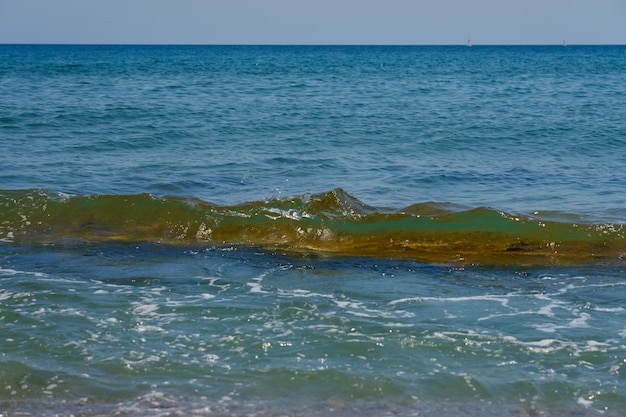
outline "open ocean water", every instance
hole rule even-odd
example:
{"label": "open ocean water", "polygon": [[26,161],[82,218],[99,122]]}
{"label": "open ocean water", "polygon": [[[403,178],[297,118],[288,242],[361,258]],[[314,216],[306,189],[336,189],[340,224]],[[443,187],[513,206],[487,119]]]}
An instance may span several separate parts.
{"label": "open ocean water", "polygon": [[300,415],[626,416],[626,46],[325,47],[309,46],[144,46],[0,45],[0,415],[238,416]]}

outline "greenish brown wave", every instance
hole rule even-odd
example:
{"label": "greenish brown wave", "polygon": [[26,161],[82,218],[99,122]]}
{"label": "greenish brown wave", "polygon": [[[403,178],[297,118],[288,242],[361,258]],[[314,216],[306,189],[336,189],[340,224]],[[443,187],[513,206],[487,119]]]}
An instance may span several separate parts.
{"label": "greenish brown wave", "polygon": [[152,242],[173,245],[205,245],[213,247],[248,246],[287,253],[412,259],[420,262],[462,264],[521,264],[536,265],[551,264],[620,263],[626,252],[625,225],[565,222],[504,213],[488,208],[468,208],[449,203],[419,203],[400,210],[378,209],[367,205],[338,188],[326,193],[252,202],[231,206],[222,206],[191,198],[159,197],[147,194],[70,196],[39,190],[0,191],[0,240],[6,243],[55,243],[71,241],[99,242],[104,241],[137,242]]}

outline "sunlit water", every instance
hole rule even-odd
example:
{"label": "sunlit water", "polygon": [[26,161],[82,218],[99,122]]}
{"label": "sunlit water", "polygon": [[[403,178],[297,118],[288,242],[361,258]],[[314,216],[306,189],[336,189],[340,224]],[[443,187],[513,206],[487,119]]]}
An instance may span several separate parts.
{"label": "sunlit water", "polygon": [[[4,46],[0,46],[0,130],[3,162],[0,166],[0,405],[1,415],[356,415],[623,415],[626,408],[626,279],[624,255],[626,132],[626,49],[619,47],[212,47]],[[506,233],[504,250],[493,243]]]}

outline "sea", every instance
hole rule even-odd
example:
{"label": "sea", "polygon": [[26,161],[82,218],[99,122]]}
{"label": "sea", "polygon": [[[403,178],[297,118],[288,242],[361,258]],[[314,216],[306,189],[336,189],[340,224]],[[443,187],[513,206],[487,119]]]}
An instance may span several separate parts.
{"label": "sea", "polygon": [[559,416],[626,416],[626,46],[384,46],[4,45],[0,45],[0,416]]}

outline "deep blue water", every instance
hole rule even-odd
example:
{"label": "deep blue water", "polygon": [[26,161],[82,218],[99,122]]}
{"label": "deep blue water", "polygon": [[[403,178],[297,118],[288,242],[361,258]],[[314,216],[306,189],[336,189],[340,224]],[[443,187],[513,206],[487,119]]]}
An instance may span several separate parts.
{"label": "deep blue water", "polygon": [[623,97],[626,74],[626,49],[622,47],[345,47],[3,46],[1,50],[2,127],[7,162],[0,173],[5,189],[45,188],[74,194],[143,192],[192,196],[222,204],[321,192],[340,187],[369,205],[399,207],[423,201],[443,201],[474,206],[488,206],[509,212],[555,210],[624,220],[624,180],[626,113]]}
{"label": "deep blue water", "polygon": [[[469,210],[484,207],[513,216],[538,216],[571,225],[596,224],[624,251],[622,226],[626,221],[626,46],[329,47],[321,46],[132,46],[0,45],[0,413],[100,415],[119,413],[138,415],[286,413],[305,414],[424,415],[514,415],[537,412],[549,415],[622,415],[626,405],[626,275],[622,258],[582,265],[515,263],[503,266],[426,263],[410,259],[330,255],[313,250],[295,255],[254,245],[189,243],[170,245],[161,241],[93,240],[88,234],[113,236],[90,217],[89,203],[67,207],[57,229],[80,217],[80,231],[59,239],[28,238],[32,228],[45,221],[48,205],[78,197],[101,195],[136,201],[137,196],[178,197],[219,207],[322,195],[341,188],[345,198],[386,212],[432,201]],[[138,221],[149,206],[129,204],[109,214],[124,224]],[[27,205],[40,195],[47,195],[36,219]],[[276,216],[296,221],[310,217],[302,211],[284,211]],[[183,216],[171,227],[185,234]],[[213,232],[202,223],[193,233]]]}

